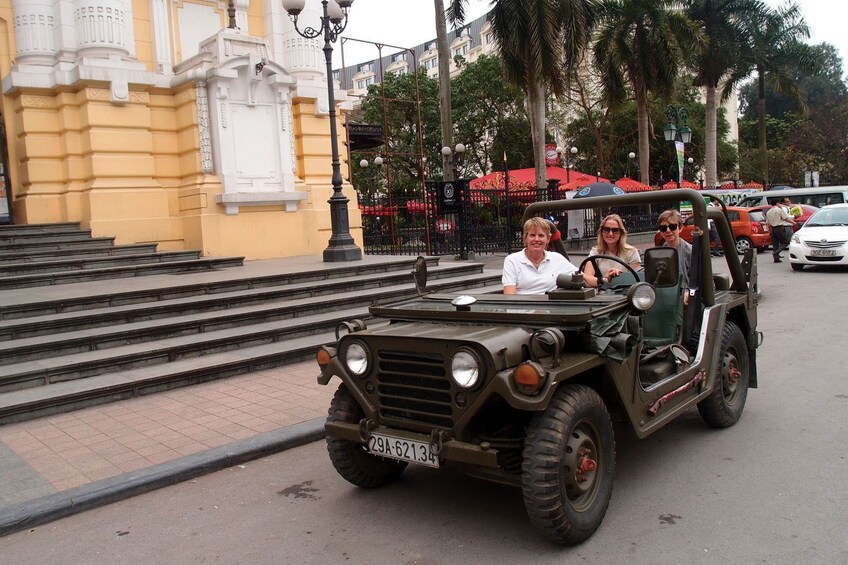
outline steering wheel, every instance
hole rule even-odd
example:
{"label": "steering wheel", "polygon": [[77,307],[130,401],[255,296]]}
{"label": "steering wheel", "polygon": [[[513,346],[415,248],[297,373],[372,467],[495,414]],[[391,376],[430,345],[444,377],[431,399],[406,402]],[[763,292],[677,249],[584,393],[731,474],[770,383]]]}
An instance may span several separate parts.
{"label": "steering wheel", "polygon": [[[593,255],[589,256],[581,262],[578,268],[579,271],[583,272],[586,264],[591,263],[595,272],[595,276],[600,279],[603,276],[600,269],[597,261],[603,259],[610,260],[623,266],[634,278],[634,284],[639,281],[639,277],[636,271],[627,263],[624,260],[617,256],[605,254]],[[598,285],[599,290],[604,290],[612,288],[609,279],[607,282]]]}

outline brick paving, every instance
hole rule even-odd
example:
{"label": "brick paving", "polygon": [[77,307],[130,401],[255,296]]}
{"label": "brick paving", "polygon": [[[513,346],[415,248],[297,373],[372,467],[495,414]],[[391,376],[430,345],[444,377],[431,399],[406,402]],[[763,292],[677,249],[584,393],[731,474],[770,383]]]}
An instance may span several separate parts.
{"label": "brick paving", "polygon": [[0,507],[37,498],[171,460],[305,421],[325,416],[336,385],[322,386],[317,384],[318,367],[313,360],[300,363],[191,386],[30,421],[0,427],[0,473],[4,478],[0,487]]}

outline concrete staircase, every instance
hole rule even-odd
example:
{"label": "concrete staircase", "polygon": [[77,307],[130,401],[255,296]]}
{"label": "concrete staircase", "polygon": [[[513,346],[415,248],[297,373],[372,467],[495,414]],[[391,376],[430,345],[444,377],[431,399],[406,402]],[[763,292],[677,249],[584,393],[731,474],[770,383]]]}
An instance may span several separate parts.
{"label": "concrete staircase", "polygon": [[149,275],[208,270],[242,265],[243,257],[213,258],[201,258],[199,251],[157,252],[155,244],[126,245],[114,246],[114,238],[93,238],[89,230],[81,230],[79,223],[60,223],[56,224],[44,224],[0,226],[0,290]]}
{"label": "concrete staircase", "polygon": [[[55,241],[58,236],[42,225],[38,245],[28,242],[40,254],[6,262],[7,254],[25,254],[17,248],[2,247],[0,258],[0,337],[0,424],[30,419],[313,358],[317,346],[335,341],[334,330],[340,322],[354,318],[368,319],[369,326],[385,322],[368,317],[370,303],[414,296],[412,258],[366,257],[363,261],[341,264],[322,264],[319,258],[247,262],[244,266],[178,276],[159,274],[136,280],[105,278],[108,272],[117,277],[137,277],[151,265],[169,266],[199,259],[174,258],[146,264],[138,258],[151,254],[148,248],[134,253],[97,242],[73,248]],[[500,272],[485,271],[478,263],[439,263],[438,258],[428,258],[430,280],[427,290],[454,291],[475,287],[489,292],[500,288]],[[64,273],[90,274],[98,271],[103,275],[41,293],[3,284],[6,280],[28,277],[43,284],[56,284]],[[121,264],[122,252],[139,264]],[[61,254],[51,254],[51,245],[60,245]],[[8,244],[0,228],[0,247]],[[32,270],[21,275],[22,265],[31,265]],[[67,229],[76,238],[79,230]]]}

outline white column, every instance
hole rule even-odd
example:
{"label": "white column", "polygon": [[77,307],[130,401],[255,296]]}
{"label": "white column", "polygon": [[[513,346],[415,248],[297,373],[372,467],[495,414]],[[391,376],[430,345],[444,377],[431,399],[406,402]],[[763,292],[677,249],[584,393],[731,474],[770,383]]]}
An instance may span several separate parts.
{"label": "white column", "polygon": [[17,51],[15,59],[18,64],[51,65],[56,62],[57,46],[57,34],[60,23],[56,0],[13,0],[14,25]]}
{"label": "white column", "polygon": [[76,31],[78,51],[80,56],[108,57],[115,56],[124,58],[129,57],[132,49],[132,17],[131,10],[126,9],[126,3],[122,0],[74,0],[74,19]]}
{"label": "white column", "polygon": [[[236,26],[241,32],[247,34],[249,33],[248,26],[247,11],[250,0],[234,0],[234,6],[236,10]],[[276,3],[282,3],[278,0],[271,0],[272,3],[276,1]]]}
{"label": "white column", "polygon": [[152,35],[154,46],[157,69],[163,73],[168,74],[172,74],[171,46],[170,39],[170,30],[168,13],[169,5],[169,0],[150,0]]}

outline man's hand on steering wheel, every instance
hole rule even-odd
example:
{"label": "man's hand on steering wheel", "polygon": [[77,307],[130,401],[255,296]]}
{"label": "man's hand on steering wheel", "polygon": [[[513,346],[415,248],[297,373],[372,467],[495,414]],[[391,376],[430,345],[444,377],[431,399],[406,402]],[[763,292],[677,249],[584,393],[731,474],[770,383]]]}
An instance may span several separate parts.
{"label": "man's hand on steering wheel", "polygon": [[595,272],[595,275],[598,281],[598,290],[605,290],[611,288],[610,283],[610,279],[624,272],[623,270],[611,269],[610,274],[614,271],[618,271],[616,274],[606,279],[602,276],[598,261],[605,259],[610,260],[623,266],[633,277],[637,283],[639,279],[637,272],[627,263],[619,257],[612,255],[605,255],[595,255],[589,256],[581,262],[578,268],[579,271],[583,271],[587,263],[591,263]]}

